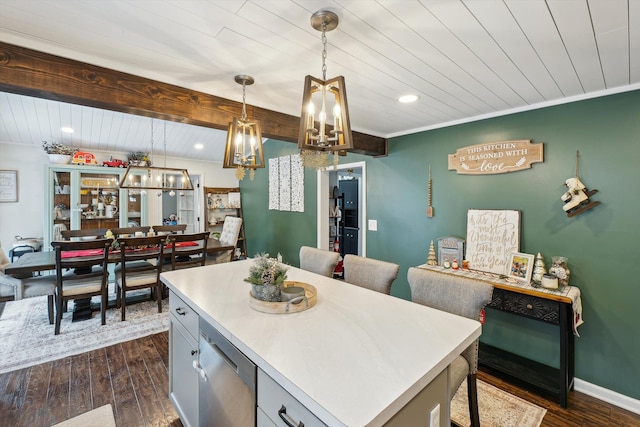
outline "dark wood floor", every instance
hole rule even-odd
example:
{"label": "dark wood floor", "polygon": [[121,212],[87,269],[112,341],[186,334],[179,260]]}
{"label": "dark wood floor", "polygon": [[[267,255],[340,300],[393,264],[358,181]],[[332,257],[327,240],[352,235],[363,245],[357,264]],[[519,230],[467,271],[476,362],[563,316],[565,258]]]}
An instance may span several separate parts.
{"label": "dark wood floor", "polygon": [[[176,412],[168,398],[168,333],[164,332],[71,357],[0,375],[0,426],[49,426],[108,403],[112,403],[117,426],[182,426]],[[567,409],[562,409],[558,404],[503,381],[484,372],[479,372],[479,378],[526,400],[546,408],[547,412],[542,427],[626,426],[640,426],[640,416],[621,409],[578,392],[571,392]]]}

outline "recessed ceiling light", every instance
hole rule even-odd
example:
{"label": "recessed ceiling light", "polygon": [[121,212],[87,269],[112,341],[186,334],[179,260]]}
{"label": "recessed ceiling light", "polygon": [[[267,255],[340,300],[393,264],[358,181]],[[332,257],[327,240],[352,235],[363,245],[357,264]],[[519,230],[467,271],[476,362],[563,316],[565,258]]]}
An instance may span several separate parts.
{"label": "recessed ceiling light", "polygon": [[194,146],[194,148],[199,150],[204,148],[204,145],[201,143],[196,143]]}
{"label": "recessed ceiling light", "polygon": [[70,127],[62,127],[61,130],[64,133],[74,133],[74,129]]}
{"label": "recessed ceiling light", "polygon": [[399,102],[404,103],[409,103],[414,102],[420,98],[416,95],[410,94],[406,95],[404,95],[399,97],[398,100]]}

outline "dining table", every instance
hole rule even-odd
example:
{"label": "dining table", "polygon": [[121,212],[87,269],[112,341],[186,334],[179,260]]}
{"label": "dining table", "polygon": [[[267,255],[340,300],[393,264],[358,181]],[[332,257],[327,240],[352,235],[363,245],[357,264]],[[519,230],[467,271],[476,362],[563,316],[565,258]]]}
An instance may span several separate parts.
{"label": "dining table", "polygon": [[[10,275],[20,275],[37,273],[54,270],[56,269],[55,251],[36,252],[26,253],[5,268],[5,274]],[[75,301],[72,319],[74,321],[86,320],[91,318],[92,312],[99,308],[91,303],[91,299],[80,299]],[[216,239],[211,238],[207,240],[207,254],[213,254],[224,251],[232,250],[236,247],[231,244],[222,242]],[[121,256],[120,251],[109,251],[108,262],[114,264],[121,261]],[[148,300],[148,298],[142,298],[138,295],[126,298],[127,304]],[[109,298],[108,307],[115,307],[116,303],[116,299],[114,294],[113,298]],[[193,245],[187,244],[190,242],[180,242],[187,250],[193,250]],[[170,257],[170,250],[165,249],[165,257]],[[180,247],[175,248],[179,251]]]}
{"label": "dining table", "polygon": [[[14,262],[8,265],[5,269],[5,274],[10,275],[15,275],[27,273],[35,273],[44,271],[55,270],[56,266],[55,259],[55,251],[43,251],[41,252],[33,252],[24,254]],[[214,253],[235,249],[234,245],[211,238],[207,242],[207,254],[216,254]],[[121,258],[119,251],[113,251],[109,253],[109,263],[115,263],[120,262]],[[167,250],[164,255],[169,255]],[[191,246],[187,248],[193,249]]]}

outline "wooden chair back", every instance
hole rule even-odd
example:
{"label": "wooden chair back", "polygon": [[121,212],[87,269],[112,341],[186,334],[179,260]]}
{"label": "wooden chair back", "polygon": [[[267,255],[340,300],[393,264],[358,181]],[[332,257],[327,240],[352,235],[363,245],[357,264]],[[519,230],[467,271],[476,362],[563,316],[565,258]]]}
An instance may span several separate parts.
{"label": "wooden chair back", "polygon": [[154,224],[153,229],[156,234],[161,233],[175,234],[178,233],[184,233],[187,227],[187,224],[178,224],[176,225],[155,225]]}
{"label": "wooden chair back", "polygon": [[112,228],[110,229],[115,238],[124,237],[135,237],[135,232],[142,232],[146,236],[151,228],[150,226],[139,226],[135,227],[130,227]]}
{"label": "wooden chair back", "polygon": [[66,240],[78,239],[84,238],[95,237],[99,239],[104,237],[107,231],[107,228],[98,228],[94,229],[69,230],[61,230],[62,237]]}
{"label": "wooden chair back", "polygon": [[120,265],[116,267],[115,271],[117,291],[117,304],[121,310],[121,321],[126,320],[126,291],[148,288],[152,289],[152,295],[155,295],[158,307],[158,313],[162,312],[162,284],[159,276],[163,269],[165,236],[153,236],[151,237],[134,237],[118,238],[121,260]]}
{"label": "wooden chair back", "polygon": [[[56,287],[55,296],[56,310],[55,335],[59,335],[62,316],[63,304],[70,299],[76,299],[89,298],[93,296],[101,296],[101,319],[102,325],[106,325],[107,286],[108,280],[108,255],[111,239],[95,239],[86,241],[55,241],[51,243],[55,251],[56,267]],[[71,251],[84,251],[91,250],[96,254],[86,254],[70,257],[64,257],[63,253]]]}
{"label": "wooden chair back", "polygon": [[[209,235],[208,231],[201,233],[185,234],[177,234],[169,235],[168,239],[171,245],[171,269],[173,270],[198,266],[205,266],[207,246]],[[196,242],[198,246],[180,246],[180,242]]]}

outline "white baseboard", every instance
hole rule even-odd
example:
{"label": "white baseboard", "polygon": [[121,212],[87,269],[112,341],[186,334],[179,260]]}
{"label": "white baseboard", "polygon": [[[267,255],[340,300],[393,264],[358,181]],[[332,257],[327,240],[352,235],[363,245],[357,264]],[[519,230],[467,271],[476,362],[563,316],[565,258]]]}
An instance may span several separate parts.
{"label": "white baseboard", "polygon": [[640,414],[640,400],[632,398],[602,387],[577,378],[574,378],[574,389],[580,392],[591,396],[603,401],[614,405],[637,414]]}

